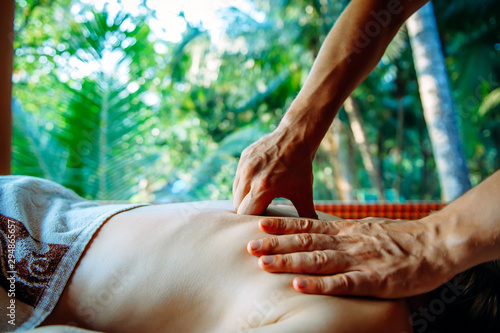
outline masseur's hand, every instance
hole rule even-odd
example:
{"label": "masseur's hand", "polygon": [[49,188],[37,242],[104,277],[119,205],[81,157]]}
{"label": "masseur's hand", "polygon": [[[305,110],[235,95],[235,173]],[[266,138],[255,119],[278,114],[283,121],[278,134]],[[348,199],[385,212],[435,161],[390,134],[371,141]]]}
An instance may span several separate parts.
{"label": "masseur's hand", "polygon": [[269,272],[288,272],[312,274],[323,274],[319,276],[310,275],[294,278],[293,285],[296,290],[304,293],[342,295],[360,295],[384,298],[399,298],[430,291],[449,280],[460,271],[455,268],[452,256],[441,239],[439,231],[435,224],[418,221],[396,221],[374,218],[359,220],[324,221],[290,218],[265,218],[260,221],[260,228],[267,233],[282,235],[251,241],[248,245],[248,250],[252,255],[260,256],[259,263],[260,268]]}
{"label": "masseur's hand", "polygon": [[254,143],[243,151],[238,166],[233,186],[234,207],[238,214],[244,214],[253,215],[262,214],[274,198],[282,197],[291,200],[301,217],[317,217],[313,204],[312,189],[313,180],[312,169],[312,162],[315,152],[307,148],[296,133],[285,128],[278,127],[275,131]]}

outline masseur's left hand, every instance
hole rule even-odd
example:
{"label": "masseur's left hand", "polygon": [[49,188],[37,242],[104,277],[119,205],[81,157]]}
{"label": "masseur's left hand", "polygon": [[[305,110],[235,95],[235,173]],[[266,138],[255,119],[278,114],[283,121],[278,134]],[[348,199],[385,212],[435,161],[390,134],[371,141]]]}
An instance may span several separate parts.
{"label": "masseur's left hand", "polygon": [[312,162],[315,150],[305,144],[300,130],[291,125],[286,121],[282,121],[276,130],[251,145],[243,151],[238,166],[233,186],[234,206],[237,213],[251,215],[262,214],[274,198],[282,197],[291,200],[299,215],[303,217],[317,217],[313,202],[313,194],[312,189],[313,185]]}
{"label": "masseur's left hand", "polygon": [[260,228],[267,233],[282,235],[251,241],[248,245],[248,250],[252,255],[260,256],[259,263],[260,268],[269,272],[288,272],[312,274],[322,274],[322,276],[309,275],[295,278],[292,284],[296,290],[304,293],[342,295],[359,295],[383,298],[399,298],[427,292],[450,280],[458,271],[454,264],[454,258],[443,242],[436,224],[425,221],[394,221],[377,218],[370,218],[357,221],[349,220],[331,221],[291,218],[265,218],[260,221]]}

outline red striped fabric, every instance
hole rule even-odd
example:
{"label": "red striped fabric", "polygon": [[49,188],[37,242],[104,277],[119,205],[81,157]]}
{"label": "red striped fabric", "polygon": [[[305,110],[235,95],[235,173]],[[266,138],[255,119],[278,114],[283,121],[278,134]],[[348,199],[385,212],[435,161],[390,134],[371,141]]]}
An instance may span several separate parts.
{"label": "red striped fabric", "polygon": [[440,202],[419,202],[397,203],[352,203],[348,204],[344,203],[322,203],[315,203],[316,210],[337,216],[344,219],[360,219],[368,217],[383,217],[391,219],[398,219],[415,220],[426,216],[435,211],[437,211],[444,207],[447,204]]}

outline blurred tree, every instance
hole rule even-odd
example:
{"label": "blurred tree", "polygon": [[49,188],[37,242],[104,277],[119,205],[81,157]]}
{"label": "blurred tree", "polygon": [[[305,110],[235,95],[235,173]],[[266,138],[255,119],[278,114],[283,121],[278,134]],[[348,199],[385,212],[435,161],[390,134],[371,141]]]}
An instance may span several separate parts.
{"label": "blurred tree", "polygon": [[467,138],[463,142],[471,177],[471,181],[476,184],[500,167],[500,113],[492,109],[485,118],[479,114],[479,109],[485,97],[500,86],[500,43],[500,30],[498,26],[500,19],[500,0],[486,0],[479,2],[472,2],[463,0],[454,2],[450,5],[448,1],[434,0],[438,21],[438,25],[443,43],[452,85],[453,93],[460,116],[460,127],[463,137]]}
{"label": "blurred tree", "polygon": [[445,65],[433,10],[432,3],[429,2],[410,18],[407,23],[419,85],[420,93],[426,121],[428,127],[439,176],[442,192],[442,199],[448,202],[454,200],[464,193],[471,187],[464,155],[458,129],[458,120],[453,101]]}
{"label": "blurred tree", "polygon": [[369,148],[366,137],[365,129],[360,112],[359,105],[354,96],[350,96],[344,103],[344,109],[346,114],[347,114],[352,131],[354,139],[359,148],[363,163],[367,172],[372,186],[377,192],[378,199],[384,201],[385,199],[384,188],[382,182],[378,165],[370,151]]}
{"label": "blurred tree", "polygon": [[329,130],[322,143],[325,147],[325,151],[328,152],[328,162],[332,165],[335,176],[335,181],[338,194],[340,200],[350,202],[355,201],[353,190],[353,186],[355,183],[351,167],[350,165],[349,144],[346,137],[347,135],[345,127],[339,119],[333,120],[333,122]]}
{"label": "blurred tree", "polygon": [[[14,110],[13,172],[41,176],[64,183],[88,198],[174,201],[185,200],[230,199],[233,178],[240,152],[250,143],[273,130],[304,82],[323,39],[348,1],[278,0],[250,1],[238,8],[239,2],[221,3],[221,31],[209,31],[200,23],[191,22],[181,12],[178,19],[187,26],[178,43],[163,39],[158,14],[143,4],[128,13],[118,0],[116,9],[103,1],[99,7],[86,1],[71,0],[33,1],[18,0],[15,19]],[[401,29],[377,68],[353,94],[359,106],[368,152],[379,167],[377,173],[388,200],[439,200],[441,190],[420,100],[412,55],[406,30]],[[497,26],[500,10],[498,0],[480,2],[435,0],[446,64],[450,71],[452,91],[461,119],[462,136],[467,136],[465,151],[473,182],[477,182],[499,167],[500,115],[498,111],[499,33]],[[348,115],[341,109],[336,121],[341,130],[328,131],[334,145],[323,144],[314,163],[314,199],[330,200],[349,197],[338,184],[349,184],[352,200],[376,200],[377,194],[352,133]]]}

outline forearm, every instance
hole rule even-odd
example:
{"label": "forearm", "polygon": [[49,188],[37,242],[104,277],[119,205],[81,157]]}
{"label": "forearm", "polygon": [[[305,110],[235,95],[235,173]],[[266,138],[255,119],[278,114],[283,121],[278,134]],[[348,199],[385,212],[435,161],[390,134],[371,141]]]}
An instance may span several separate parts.
{"label": "forearm", "polygon": [[379,62],[388,45],[406,19],[428,0],[353,0],[344,11],[328,35],[324,42],[308,77],[303,87],[280,124],[282,128],[292,129],[299,140],[306,142],[309,149],[315,153],[321,141],[338,111],[345,100],[358,85],[363,81]]}
{"label": "forearm", "polygon": [[435,228],[445,239],[444,243],[447,248],[453,262],[460,272],[478,264],[500,258],[500,171],[497,172],[440,211],[428,217],[428,221],[434,224]]}

